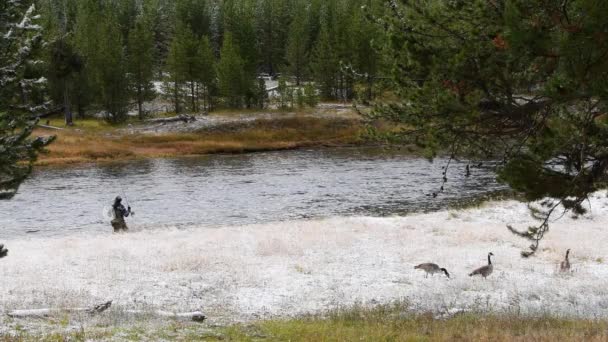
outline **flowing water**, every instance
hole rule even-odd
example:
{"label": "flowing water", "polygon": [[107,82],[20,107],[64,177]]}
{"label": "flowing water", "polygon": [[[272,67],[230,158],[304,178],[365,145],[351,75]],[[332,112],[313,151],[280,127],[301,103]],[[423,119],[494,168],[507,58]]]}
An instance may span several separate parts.
{"label": "flowing water", "polygon": [[[119,314],[125,310],[203,311],[212,325],[315,313],[356,304],[374,305],[406,300],[411,310],[445,317],[462,311],[602,319],[608,317],[607,277],[608,199],[605,191],[590,195],[588,215],[574,219],[567,215],[551,225],[551,231],[543,241],[537,257],[525,259],[519,255],[530,243],[508,232],[507,224],[520,229],[536,224],[524,202],[503,201],[460,211],[439,210],[500,188],[490,168],[472,168],[470,177],[465,177],[465,164],[455,163],[450,167],[444,195],[428,196],[441,186],[443,159],[433,163],[396,151],[350,148],[235,155],[217,155],[198,158],[165,159],[65,168],[38,168],[12,201],[0,201],[0,241],[9,248],[9,256],[0,261],[0,306],[7,312],[18,309],[90,307],[111,300],[113,313],[73,320],[80,326],[111,326],[130,323]],[[116,196],[126,194],[137,215],[128,219],[130,234],[113,234],[105,210]],[[431,261],[449,269],[450,278],[436,275],[427,278],[413,265]],[[466,275],[485,263],[489,251],[493,252],[494,273],[484,280]],[[0,329],[21,330],[24,324],[40,324],[41,320],[16,320],[0,317]],[[572,249],[573,273],[565,275],[556,271],[566,249]],[[402,216],[398,215],[423,211],[431,212]]]}
{"label": "flowing water", "polygon": [[216,155],[193,158],[158,159],[62,168],[38,168],[24,184],[13,201],[0,201],[0,239],[32,234],[38,236],[63,236],[81,233],[107,233],[111,231],[108,210],[115,196],[120,195],[126,198],[136,214],[127,221],[132,230],[155,229],[165,227],[210,227],[340,216],[383,216],[441,209],[457,201],[471,198],[502,188],[494,179],[494,175],[489,168],[473,168],[471,177],[465,177],[465,164],[456,162],[451,164],[444,193],[436,198],[428,196],[440,188],[446,160],[438,159],[432,163],[425,159],[409,156],[405,153],[374,148],[343,148],[235,155]]}

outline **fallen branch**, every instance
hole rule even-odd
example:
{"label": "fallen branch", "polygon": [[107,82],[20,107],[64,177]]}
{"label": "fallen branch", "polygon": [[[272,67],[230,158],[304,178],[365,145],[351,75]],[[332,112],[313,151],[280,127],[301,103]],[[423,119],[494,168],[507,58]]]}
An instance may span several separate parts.
{"label": "fallen branch", "polygon": [[38,127],[45,128],[45,129],[60,130],[64,130],[64,128],[48,125],[38,124]]}
{"label": "fallen branch", "polygon": [[[9,312],[8,316],[12,318],[19,318],[24,319],[28,318],[41,319],[47,318],[58,314],[71,313],[87,313],[91,315],[102,313],[111,307],[113,301],[109,301],[90,308],[81,308],[53,309],[48,308],[40,309],[16,310]],[[188,320],[196,322],[202,322],[207,318],[203,313],[198,311],[194,312],[178,313],[159,310],[155,311],[133,310],[125,310],[123,313],[135,315],[149,315],[178,320]]]}
{"label": "fallen branch", "polygon": [[162,123],[181,122],[187,123],[196,121],[196,118],[192,115],[181,114],[173,117],[163,118],[158,118],[146,120],[146,122],[153,123]]}
{"label": "fallen branch", "polygon": [[151,314],[156,316],[174,319],[183,320],[189,320],[197,322],[203,322],[207,317],[201,312],[195,311],[197,312],[178,313],[159,310],[150,312],[151,311],[133,310],[126,310],[125,312],[130,314],[139,315],[147,315]]}
{"label": "fallen branch", "polygon": [[40,309],[16,310],[8,313],[7,315],[12,318],[46,318],[58,313],[72,313],[85,312],[91,314],[91,315],[96,314],[103,312],[108,309],[111,305],[113,301],[109,301],[104,303],[97,305],[92,308],[78,308],[56,309],[52,309],[48,308]]}

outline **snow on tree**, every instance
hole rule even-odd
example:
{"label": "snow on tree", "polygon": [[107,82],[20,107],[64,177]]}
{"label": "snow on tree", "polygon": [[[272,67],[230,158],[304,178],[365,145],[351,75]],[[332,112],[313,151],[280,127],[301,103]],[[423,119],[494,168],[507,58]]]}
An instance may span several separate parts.
{"label": "snow on tree", "polygon": [[36,14],[36,8],[32,1],[13,0],[0,2],[0,199],[9,199],[13,197],[19,186],[31,171],[32,164],[41,150],[52,141],[54,137],[31,137],[36,121],[31,119],[37,113],[45,109],[46,105],[39,89],[46,83],[46,79],[40,76],[36,69],[42,62],[36,59],[38,51],[42,44],[42,27],[36,23],[39,18]]}

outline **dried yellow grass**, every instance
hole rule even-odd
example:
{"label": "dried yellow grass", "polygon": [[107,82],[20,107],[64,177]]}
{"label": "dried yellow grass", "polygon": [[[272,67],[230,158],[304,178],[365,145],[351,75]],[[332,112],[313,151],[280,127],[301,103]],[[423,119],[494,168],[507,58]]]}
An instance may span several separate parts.
{"label": "dried yellow grass", "polygon": [[274,150],[294,149],[300,147],[345,145],[358,143],[362,141],[361,135],[363,130],[360,124],[354,121],[313,118],[289,118],[278,120],[260,120],[246,127],[227,132],[175,133],[159,134],[124,134],[115,129],[88,124],[79,129],[68,129],[60,131],[48,131],[41,129],[36,133],[57,135],[57,140],[49,146],[47,153],[40,156],[38,165],[51,165],[124,160],[128,159],[200,155],[219,153],[241,153]]}

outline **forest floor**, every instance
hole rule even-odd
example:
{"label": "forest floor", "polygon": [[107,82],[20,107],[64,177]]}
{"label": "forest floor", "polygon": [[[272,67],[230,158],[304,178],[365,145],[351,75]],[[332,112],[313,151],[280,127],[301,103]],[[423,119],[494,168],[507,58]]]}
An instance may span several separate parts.
{"label": "forest floor", "polygon": [[[134,121],[120,126],[113,126],[97,119],[76,120],[74,126],[59,130],[40,128],[34,133],[41,135],[56,135],[57,139],[48,149],[48,153],[40,156],[37,165],[54,165],[112,161],[141,158],[185,156],[219,153],[239,153],[293,149],[307,147],[358,145],[365,143],[365,126],[362,118],[349,106],[324,104],[315,109],[297,112],[262,112],[256,111],[238,112],[222,111],[204,116],[197,116],[196,121],[189,123],[182,122],[161,124]],[[51,126],[62,127],[64,123],[60,117],[48,121]]]}

